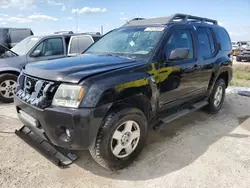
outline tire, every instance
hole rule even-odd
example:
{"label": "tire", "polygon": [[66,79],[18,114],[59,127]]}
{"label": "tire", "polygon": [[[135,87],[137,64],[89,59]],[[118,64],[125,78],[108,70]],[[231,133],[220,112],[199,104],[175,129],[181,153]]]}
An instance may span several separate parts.
{"label": "tire", "polygon": [[5,74],[0,75],[0,101],[4,102],[5,103],[9,103],[13,102],[14,96],[14,92],[16,88],[17,84],[17,75],[7,73]]}
{"label": "tire", "polygon": [[238,57],[236,57],[236,61],[239,62],[241,62],[241,59]]}
{"label": "tire", "polygon": [[[99,130],[96,140],[95,146],[91,150],[90,148],[90,153],[93,158],[98,164],[107,169],[113,171],[121,169],[126,167],[131,164],[134,160],[139,154],[143,148],[146,142],[147,135],[148,129],[147,120],[143,112],[136,108],[127,108],[122,110],[108,114]],[[127,156],[122,157],[116,156],[112,151],[116,150],[112,148],[122,143],[122,139],[114,145],[114,143],[117,140],[113,138],[116,131],[120,132],[117,128],[122,129],[123,125],[125,129],[127,124],[122,124],[129,121],[130,122],[135,121],[133,122],[137,123],[132,125],[132,131],[135,125],[139,127],[140,135],[139,137],[133,140],[132,137],[130,140],[133,145],[134,143],[134,150]],[[123,149],[116,155],[127,153],[127,150]],[[131,135],[135,135],[135,132],[131,132]],[[122,135],[124,136],[125,131],[124,129]]]}
{"label": "tire", "polygon": [[[221,108],[224,102],[225,97],[225,93],[226,85],[224,79],[221,79],[221,78],[217,80],[215,84],[212,92],[209,97],[208,103],[209,103],[207,107],[208,112],[214,114],[218,112]],[[216,95],[219,89],[217,88],[221,88],[221,98],[219,102],[217,100],[218,95]]]}

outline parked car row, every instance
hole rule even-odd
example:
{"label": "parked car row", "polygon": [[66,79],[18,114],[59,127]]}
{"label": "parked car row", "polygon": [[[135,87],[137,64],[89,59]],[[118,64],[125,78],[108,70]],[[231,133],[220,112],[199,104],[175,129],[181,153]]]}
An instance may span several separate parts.
{"label": "parked car row", "polygon": [[[89,150],[95,161],[103,167],[110,170],[117,170],[125,167],[132,163],[139,154],[145,145],[149,128],[160,131],[167,123],[204,107],[210,113],[217,113],[222,107],[225,96],[225,91],[232,78],[232,50],[231,41],[227,31],[223,27],[219,26],[216,20],[183,14],[177,14],[167,17],[153,18],[149,19],[137,18],[129,21],[124,25],[107,33],[85,51],[83,55],[69,58],[57,58],[62,56],[66,57],[71,51],[67,49],[66,35],[59,35],[40,39],[34,38],[35,41],[42,40],[47,42],[32,42],[36,43],[24,53],[27,60],[37,58],[45,59],[46,61],[27,64],[20,74],[17,85],[17,90],[14,97],[17,113],[24,126],[15,132],[19,137],[34,147],[59,166],[64,167],[72,163],[77,157],[72,150]],[[47,61],[46,53],[50,57],[53,53],[57,59]],[[68,43],[74,40],[71,36],[67,36]],[[73,50],[73,54],[80,51]]]}
{"label": "parked car row", "polygon": [[239,62],[244,61],[242,60],[249,61],[250,61],[250,41],[232,41],[232,47],[233,55],[237,56],[236,57],[236,60]]}
{"label": "parked car row", "polygon": [[241,61],[245,61],[250,62],[250,41],[247,42],[243,44],[245,44],[244,47],[241,48],[239,53],[238,53],[236,57],[236,61],[241,62]]}
{"label": "parked car row", "polygon": [[26,38],[12,48],[8,49],[2,46],[6,51],[0,56],[0,100],[4,102],[13,102],[14,92],[17,86],[17,78],[22,68],[28,63],[55,59],[62,58],[79,55],[84,51],[92,44],[96,41],[100,39],[101,35],[98,33],[84,33],[80,34],[56,34],[44,36],[30,36]]}

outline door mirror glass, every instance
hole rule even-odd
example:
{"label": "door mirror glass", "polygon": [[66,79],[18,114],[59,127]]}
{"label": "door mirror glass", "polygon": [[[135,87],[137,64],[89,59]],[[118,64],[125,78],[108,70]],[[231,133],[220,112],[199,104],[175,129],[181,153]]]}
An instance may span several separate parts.
{"label": "door mirror glass", "polygon": [[172,50],[170,54],[169,60],[180,60],[189,59],[190,53],[190,49],[188,48],[177,48],[173,50]]}
{"label": "door mirror glass", "polygon": [[31,55],[31,57],[38,57],[42,55],[42,54],[41,50],[35,50]]}

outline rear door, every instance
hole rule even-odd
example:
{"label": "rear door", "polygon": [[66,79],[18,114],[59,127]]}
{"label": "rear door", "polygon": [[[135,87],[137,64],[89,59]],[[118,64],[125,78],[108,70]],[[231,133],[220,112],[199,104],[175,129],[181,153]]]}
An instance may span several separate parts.
{"label": "rear door", "polygon": [[218,53],[218,47],[216,44],[215,35],[212,29],[205,27],[197,27],[196,29],[197,35],[198,41],[197,39],[198,53],[198,59],[199,63],[198,64],[199,70],[198,74],[200,79],[199,81],[199,85],[207,90],[211,79],[213,66],[215,65],[216,57]]}
{"label": "rear door", "polygon": [[[65,42],[63,38],[61,37],[52,37],[54,38],[50,38],[42,40],[42,41],[29,52],[27,56],[28,62],[32,62],[39,61],[56,59],[66,57],[66,53]],[[34,52],[36,51],[40,51],[40,53],[38,56],[34,56]]]}

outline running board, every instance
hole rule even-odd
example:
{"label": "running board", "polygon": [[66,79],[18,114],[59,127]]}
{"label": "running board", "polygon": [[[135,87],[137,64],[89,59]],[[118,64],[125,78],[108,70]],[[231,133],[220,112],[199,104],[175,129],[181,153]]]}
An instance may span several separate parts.
{"label": "running board", "polygon": [[191,105],[190,106],[189,108],[183,109],[172,114],[166,117],[167,118],[160,119],[159,123],[154,126],[153,129],[158,131],[162,129],[166,124],[171,122],[181,117],[190,113],[198,110],[207,105],[209,103],[205,100],[198,102]]}
{"label": "running board", "polygon": [[26,126],[24,125],[20,130],[16,130],[15,133],[15,134],[41,154],[51,162],[60,167],[60,168],[64,168],[67,167],[74,162],[77,158],[78,157],[74,154],[66,150],[55,146],[48,141],[36,134],[32,131]]}

